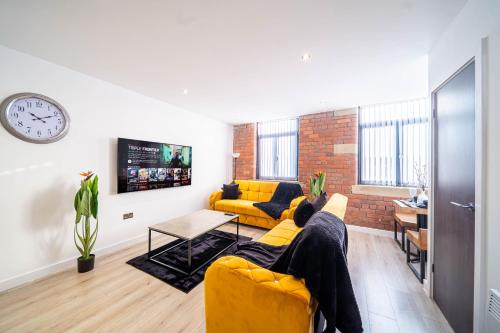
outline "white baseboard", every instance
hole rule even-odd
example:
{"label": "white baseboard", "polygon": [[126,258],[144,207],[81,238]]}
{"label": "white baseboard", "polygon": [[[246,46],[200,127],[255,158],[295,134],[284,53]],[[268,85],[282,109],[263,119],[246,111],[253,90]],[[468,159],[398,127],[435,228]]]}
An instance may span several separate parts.
{"label": "white baseboard", "polygon": [[354,225],[346,224],[347,228],[349,231],[353,231],[365,233],[384,237],[393,237],[393,232],[391,231],[378,229],[365,227]]}
{"label": "white baseboard", "polygon": [[[31,283],[35,281],[46,277],[56,273],[70,269],[76,269],[76,265],[75,261],[79,256],[75,256],[46,266],[24,273],[0,281],[0,292],[1,292],[18,287],[24,284]],[[115,252],[135,244],[141,241],[145,241],[148,235],[144,234],[103,247],[95,250],[94,254],[102,256]]]}

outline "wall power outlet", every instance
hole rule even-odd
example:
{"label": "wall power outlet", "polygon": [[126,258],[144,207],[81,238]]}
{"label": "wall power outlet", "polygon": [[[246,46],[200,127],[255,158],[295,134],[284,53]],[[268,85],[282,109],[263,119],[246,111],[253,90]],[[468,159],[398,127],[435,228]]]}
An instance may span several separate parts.
{"label": "wall power outlet", "polygon": [[124,213],[123,216],[123,220],[124,220],[128,219],[133,218],[133,212],[128,212],[130,213]]}

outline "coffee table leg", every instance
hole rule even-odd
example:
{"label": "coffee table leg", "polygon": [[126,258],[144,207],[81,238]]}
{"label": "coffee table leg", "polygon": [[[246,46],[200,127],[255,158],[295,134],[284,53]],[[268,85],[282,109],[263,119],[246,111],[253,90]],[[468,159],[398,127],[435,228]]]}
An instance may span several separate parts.
{"label": "coffee table leg", "polygon": [[239,240],[239,216],[237,219],[237,243]]}
{"label": "coffee table leg", "polygon": [[191,241],[192,240],[188,240],[188,267],[190,271],[191,268],[192,254]]}
{"label": "coffee table leg", "polygon": [[147,229],[149,230],[148,237],[148,251],[147,258],[150,259],[151,245],[151,229]]}

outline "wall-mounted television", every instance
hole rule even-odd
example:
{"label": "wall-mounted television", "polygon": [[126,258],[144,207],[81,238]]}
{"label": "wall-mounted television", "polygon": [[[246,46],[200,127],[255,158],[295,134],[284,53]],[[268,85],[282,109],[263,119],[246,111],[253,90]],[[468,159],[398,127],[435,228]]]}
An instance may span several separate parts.
{"label": "wall-mounted television", "polygon": [[141,191],[164,188],[191,185],[192,173],[192,147],[174,144],[161,143],[121,138],[118,138],[118,193]]}

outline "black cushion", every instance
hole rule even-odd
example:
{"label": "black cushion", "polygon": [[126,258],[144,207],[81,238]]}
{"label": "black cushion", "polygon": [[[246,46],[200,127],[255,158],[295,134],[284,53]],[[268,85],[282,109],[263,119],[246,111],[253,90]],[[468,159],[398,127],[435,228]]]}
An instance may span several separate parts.
{"label": "black cushion", "polygon": [[314,213],[315,213],[313,205],[306,199],[303,199],[297,207],[294,213],[294,221],[296,226],[302,228],[307,222]]}
{"label": "black cushion", "polygon": [[222,189],[223,191],[222,195],[222,199],[238,199],[240,193],[242,193],[239,190],[239,184],[224,184]]}
{"label": "black cushion", "polygon": [[320,211],[325,205],[327,202],[327,196],[326,192],[322,192],[320,196],[316,197],[312,202],[312,204],[314,208],[314,212]]}

